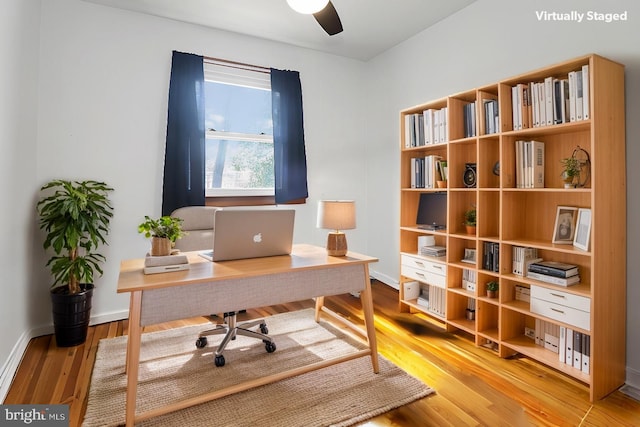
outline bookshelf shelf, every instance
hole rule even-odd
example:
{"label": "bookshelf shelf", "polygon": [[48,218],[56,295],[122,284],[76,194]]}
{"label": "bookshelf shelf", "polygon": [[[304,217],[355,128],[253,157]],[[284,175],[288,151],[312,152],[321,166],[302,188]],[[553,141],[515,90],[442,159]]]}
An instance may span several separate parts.
{"label": "bookshelf shelf", "polygon": [[[491,346],[500,358],[519,353],[589,385],[591,401],[599,400],[619,387],[625,382],[626,328],[626,206],[624,66],[592,53],[487,85],[400,111],[400,182],[400,248],[403,253],[418,254],[418,236],[434,236],[437,245],[447,247],[446,257],[440,261],[447,272],[436,279],[445,283],[445,315],[434,315],[414,300],[404,300],[404,287],[415,280],[400,273],[399,310],[434,319],[447,330],[471,338],[479,346]],[[512,267],[517,247],[532,248],[542,259],[577,265],[580,272],[580,283],[569,287],[555,285],[514,274]],[[558,206],[591,209],[590,245],[587,251],[568,244],[552,244]],[[586,370],[575,368],[544,344],[525,335],[544,326],[548,335],[555,336],[560,328],[566,328],[588,337],[589,344],[579,350],[590,357]],[[521,295],[535,288],[538,293],[552,292],[564,298],[588,300],[586,324],[568,319],[554,320],[555,312],[544,316],[539,310],[539,293],[532,304]],[[429,231],[415,226],[419,194],[445,190],[447,197],[447,230]],[[412,159],[434,155],[447,160],[447,188],[412,188]],[[562,159],[571,156],[577,147],[588,151],[591,161],[590,178],[579,188],[564,188]],[[422,116],[426,110],[443,112],[439,143],[433,144],[408,125]],[[536,141],[544,143],[544,151],[535,153],[542,164],[530,180],[523,180],[526,161],[517,150],[524,144],[518,141]],[[465,211],[473,207],[477,210],[476,234],[468,234],[463,224]],[[582,78],[583,100],[560,102],[562,91],[574,93]],[[487,281],[499,281],[499,297],[493,300],[484,296]],[[499,260],[487,271],[484,257],[489,255]],[[477,259],[471,263],[461,261],[473,249]],[[467,288],[469,274],[474,275],[475,287]],[[471,309],[474,320],[466,318]],[[420,286],[430,284],[427,277]],[[567,302],[569,311],[576,309]]]}

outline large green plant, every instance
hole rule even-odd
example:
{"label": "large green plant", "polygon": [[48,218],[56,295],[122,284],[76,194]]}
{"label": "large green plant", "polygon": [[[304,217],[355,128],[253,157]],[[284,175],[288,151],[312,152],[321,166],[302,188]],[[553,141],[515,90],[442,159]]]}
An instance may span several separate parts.
{"label": "large green plant", "polygon": [[49,259],[47,266],[51,268],[54,281],[52,288],[67,286],[70,294],[79,293],[81,283],[93,283],[94,271],[102,275],[101,263],[107,259],[102,255],[94,252],[100,244],[107,244],[106,240],[113,211],[108,195],[113,189],[101,182],[91,180],[81,181],[53,180],[40,189],[48,195],[38,202],[37,207],[40,218],[40,226],[47,234],[43,245],[45,249],[52,248],[55,254]]}

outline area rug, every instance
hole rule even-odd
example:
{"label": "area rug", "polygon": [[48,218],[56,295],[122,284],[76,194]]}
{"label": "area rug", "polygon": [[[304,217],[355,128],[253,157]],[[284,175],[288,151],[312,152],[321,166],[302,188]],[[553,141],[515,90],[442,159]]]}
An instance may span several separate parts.
{"label": "area rug", "polygon": [[[319,324],[314,321],[314,310],[308,309],[266,317],[269,331],[277,346],[276,352],[267,353],[261,341],[240,336],[229,344],[224,352],[226,363],[224,367],[215,367],[213,353],[222,336],[211,336],[207,348],[197,349],[195,343],[198,333],[211,325],[201,325],[143,334],[137,403],[138,413],[244,381],[350,353],[366,347],[362,343],[322,319]],[[348,426],[363,421],[431,394],[432,389],[382,357],[378,374],[373,374],[370,357],[362,357],[151,419],[139,424],[149,426],[279,426]],[[127,337],[118,337],[100,341],[90,386],[88,404],[83,426],[116,426],[124,423],[126,378],[124,371]]]}

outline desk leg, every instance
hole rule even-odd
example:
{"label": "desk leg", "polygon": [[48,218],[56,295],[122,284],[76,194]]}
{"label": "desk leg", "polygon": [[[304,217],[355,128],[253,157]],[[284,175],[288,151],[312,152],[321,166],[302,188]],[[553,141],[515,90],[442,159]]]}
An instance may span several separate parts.
{"label": "desk leg", "polygon": [[317,298],[316,296],[315,307],[315,320],[317,324],[320,320],[320,313],[324,305],[324,296],[318,296]]}
{"label": "desk leg", "polygon": [[142,330],[140,325],[141,315],[142,291],[131,292],[129,323],[129,329],[127,347],[127,358],[126,362],[127,376],[126,401],[125,408],[125,418],[126,426],[130,427],[134,426],[136,411],[136,401],[140,354],[141,338],[141,332]]}
{"label": "desk leg", "polygon": [[379,365],[377,349],[377,344],[374,320],[374,313],[371,287],[368,264],[364,264],[364,273],[365,285],[364,289],[361,293],[361,300],[368,339],[368,343],[371,351],[371,360],[374,373],[379,373]]}

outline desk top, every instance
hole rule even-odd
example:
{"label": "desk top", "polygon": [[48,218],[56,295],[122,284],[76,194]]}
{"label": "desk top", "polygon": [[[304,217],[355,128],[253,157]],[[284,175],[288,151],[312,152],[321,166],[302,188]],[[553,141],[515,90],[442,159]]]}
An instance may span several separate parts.
{"label": "desk top", "polygon": [[291,255],[247,259],[221,262],[212,262],[205,259],[198,254],[203,251],[186,252],[191,268],[187,270],[147,275],[143,274],[144,258],[121,261],[117,293],[131,292],[183,285],[266,275],[311,269],[329,268],[350,265],[377,262],[377,258],[350,252],[344,257],[333,257],[328,255],[325,248],[304,244],[297,244],[293,246]]}

